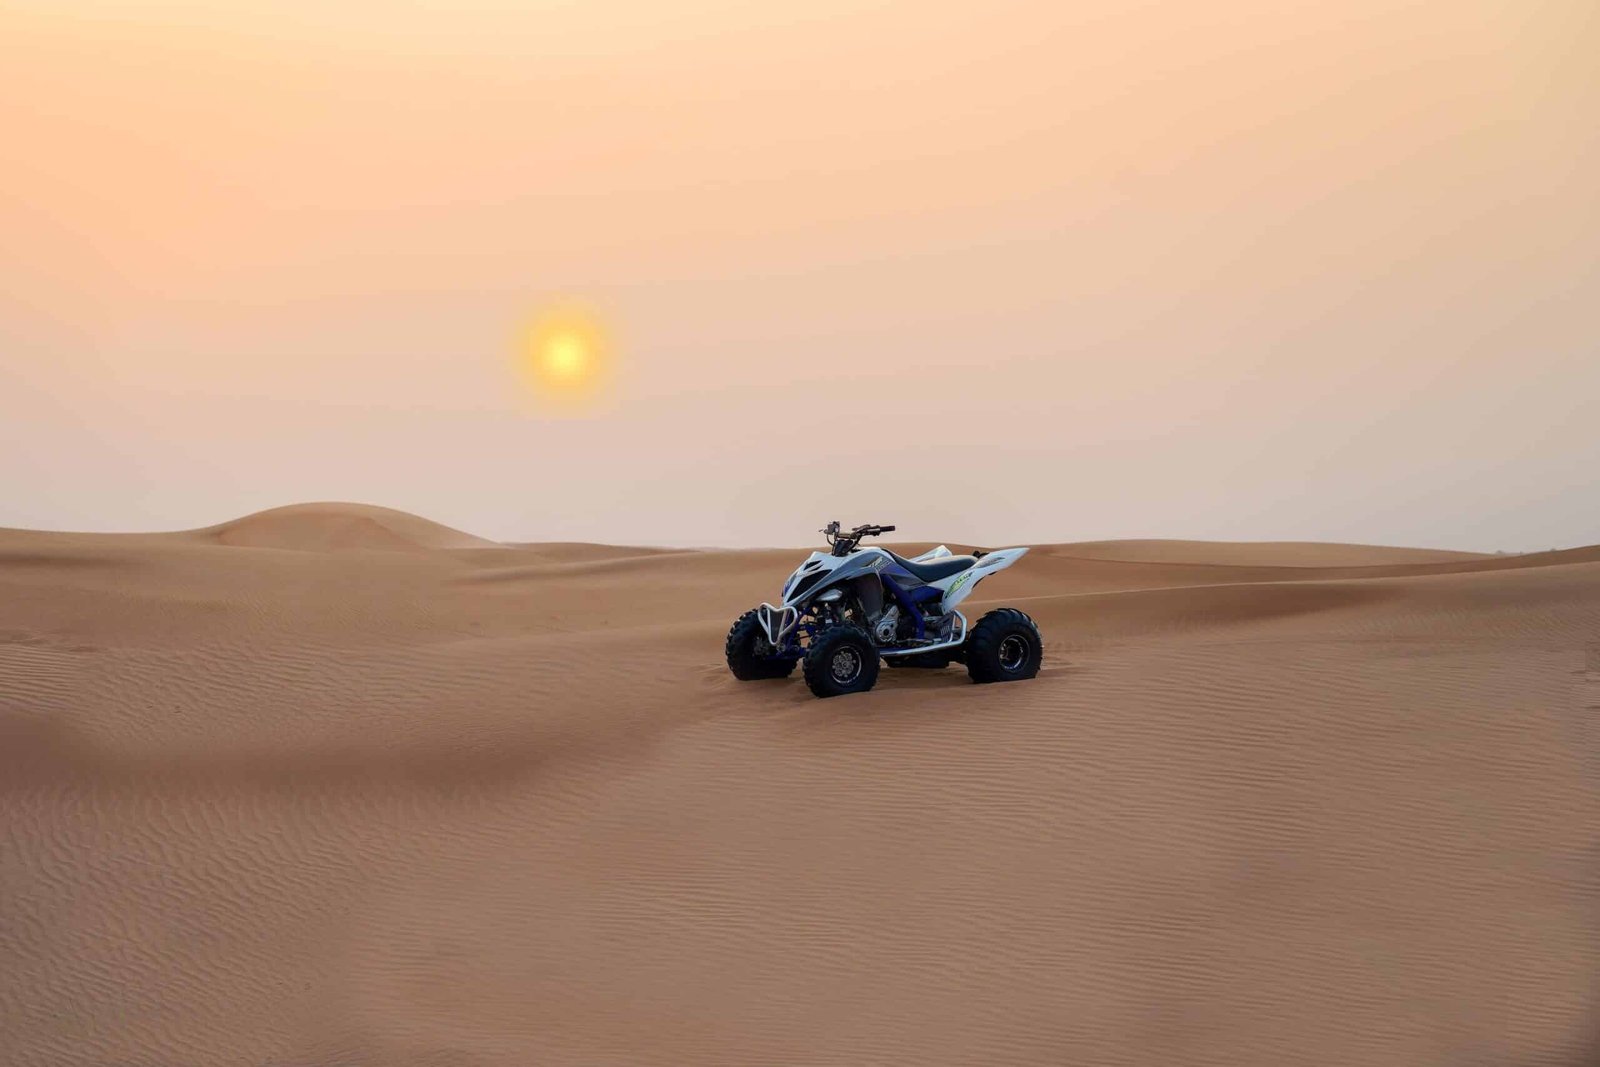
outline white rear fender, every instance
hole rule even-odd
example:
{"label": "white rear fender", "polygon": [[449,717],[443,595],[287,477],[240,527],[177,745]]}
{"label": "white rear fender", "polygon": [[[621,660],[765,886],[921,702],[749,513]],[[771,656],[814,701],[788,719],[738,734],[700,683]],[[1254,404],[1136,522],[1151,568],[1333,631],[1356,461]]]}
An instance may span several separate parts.
{"label": "white rear fender", "polygon": [[986,577],[1010,566],[1030,550],[1026,547],[996,550],[981,557],[973,567],[930,584],[944,591],[940,604],[941,611],[948,613],[971,594],[972,590]]}

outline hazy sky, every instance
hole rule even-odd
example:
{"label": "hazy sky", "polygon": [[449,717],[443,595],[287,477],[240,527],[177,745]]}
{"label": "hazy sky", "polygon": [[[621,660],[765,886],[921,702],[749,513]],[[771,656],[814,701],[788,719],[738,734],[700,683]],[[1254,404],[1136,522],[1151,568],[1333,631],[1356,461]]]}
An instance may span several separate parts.
{"label": "hazy sky", "polygon": [[[907,537],[997,543],[1127,537],[1348,540],[1522,550],[1600,540],[1600,4],[1567,2],[858,3],[641,0],[473,3],[0,1],[0,525],[126,530],[198,527],[282,503],[343,498],[400,507],[492,538],[799,545],[825,520],[896,522]],[[515,338],[548,306],[591,306],[613,340],[614,387],[588,418],[551,417],[514,366]]]}

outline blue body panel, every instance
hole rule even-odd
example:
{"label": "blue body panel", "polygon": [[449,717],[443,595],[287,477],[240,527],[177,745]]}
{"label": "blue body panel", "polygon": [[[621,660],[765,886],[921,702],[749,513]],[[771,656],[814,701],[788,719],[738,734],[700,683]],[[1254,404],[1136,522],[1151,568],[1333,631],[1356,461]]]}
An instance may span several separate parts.
{"label": "blue body panel", "polygon": [[917,605],[919,601],[926,602],[929,598],[928,594],[938,595],[939,591],[925,585],[917,585],[909,590],[901,585],[901,581],[917,581],[909,573],[898,567],[889,567],[882,575],[883,584],[905,613],[912,619],[915,629],[914,636],[919,639],[924,636],[924,625],[921,612]]}

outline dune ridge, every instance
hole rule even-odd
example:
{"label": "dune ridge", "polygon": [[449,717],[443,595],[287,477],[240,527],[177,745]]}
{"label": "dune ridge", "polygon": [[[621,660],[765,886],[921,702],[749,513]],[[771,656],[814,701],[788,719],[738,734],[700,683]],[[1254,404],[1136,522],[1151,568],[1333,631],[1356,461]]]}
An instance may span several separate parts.
{"label": "dune ridge", "polygon": [[403,511],[370,505],[335,502],[291,505],[260,511],[214,527],[193,531],[193,535],[222,545],[307,551],[357,549],[382,550],[406,550],[491,547],[496,543]]}
{"label": "dune ridge", "polygon": [[1593,1063],[1596,1047],[1600,801],[1600,546],[1513,557],[1344,545],[1100,542],[1041,546],[979,592],[1033,613],[1047,638],[1046,671],[1026,685],[973,687],[961,671],[888,671],[870,695],[815,702],[798,682],[737,684],[721,666],[721,638],[734,614],[774,593],[801,550],[663,550],[583,545],[497,544],[390,509],[319,503],[272,510],[198,531],[130,536],[0,530],[0,1055],[5,1064],[285,1062],[315,1064],[1183,1063],[1190,1064]]}

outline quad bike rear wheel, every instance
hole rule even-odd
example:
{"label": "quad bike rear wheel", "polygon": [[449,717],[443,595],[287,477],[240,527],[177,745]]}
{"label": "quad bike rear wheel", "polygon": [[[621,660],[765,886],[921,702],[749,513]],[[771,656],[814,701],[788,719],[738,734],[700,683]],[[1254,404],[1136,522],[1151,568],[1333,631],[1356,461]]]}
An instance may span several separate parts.
{"label": "quad bike rear wheel", "polygon": [[968,672],[974,682],[985,683],[1030,679],[1036,676],[1042,663],[1042,641],[1037,626],[1029,616],[1016,608],[1002,608],[986,613],[973,628],[965,644]]}
{"label": "quad bike rear wheel", "polygon": [[876,648],[865,631],[853,625],[842,624],[829,627],[812,641],[803,659],[803,673],[808,686],[816,697],[824,698],[868,691],[875,685],[879,671],[879,656]]}
{"label": "quad bike rear wheel", "polygon": [[725,644],[725,655],[730,672],[739,680],[753,680],[787,678],[794,670],[797,659],[777,656],[761,627],[757,611],[753,609],[740,616],[730,629]]}

